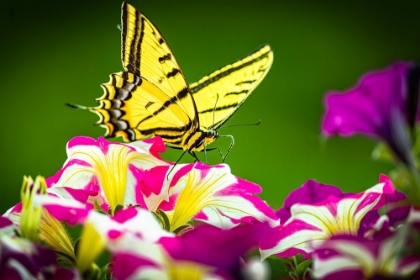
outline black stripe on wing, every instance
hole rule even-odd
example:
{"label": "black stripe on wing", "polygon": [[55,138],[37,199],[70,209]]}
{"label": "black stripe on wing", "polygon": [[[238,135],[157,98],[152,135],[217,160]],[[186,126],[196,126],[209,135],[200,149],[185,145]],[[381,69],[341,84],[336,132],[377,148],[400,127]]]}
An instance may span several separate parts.
{"label": "black stripe on wing", "polygon": [[140,124],[149,119],[156,116],[163,111],[168,108],[169,105],[178,103],[177,102],[177,100],[181,100],[186,97],[187,97],[189,93],[189,89],[187,88],[183,88],[182,90],[177,93],[177,95],[172,97],[166,101],[165,102],[160,108],[155,111],[150,115],[144,118],[137,123],[136,127],[138,127],[141,125]]}
{"label": "black stripe on wing", "polygon": [[[139,11],[135,10],[135,14],[129,15],[128,3],[124,2],[123,4],[122,15],[122,59],[124,63],[128,60],[129,61],[127,65],[125,65],[127,71],[140,76],[141,44],[143,40],[144,34],[144,19]],[[127,46],[126,41],[128,37],[127,35],[129,31],[133,33],[133,37],[130,46],[128,57],[128,59],[123,59],[126,54],[126,48]],[[129,17],[135,17],[134,30],[128,30],[129,26]]]}
{"label": "black stripe on wing", "polygon": [[[191,93],[193,94],[213,83],[216,82],[222,78],[225,77],[234,72],[245,67],[265,58],[271,53],[271,50],[270,50],[256,58],[251,60],[236,67],[233,67],[226,70],[220,73],[213,77],[209,78],[203,82],[199,83],[195,86],[190,88]],[[261,50],[259,49],[250,54],[249,56]],[[241,59],[231,64],[232,65],[239,61],[242,61],[244,58]],[[240,83],[244,83],[248,81],[244,81]],[[254,82],[250,80],[249,83]]]}

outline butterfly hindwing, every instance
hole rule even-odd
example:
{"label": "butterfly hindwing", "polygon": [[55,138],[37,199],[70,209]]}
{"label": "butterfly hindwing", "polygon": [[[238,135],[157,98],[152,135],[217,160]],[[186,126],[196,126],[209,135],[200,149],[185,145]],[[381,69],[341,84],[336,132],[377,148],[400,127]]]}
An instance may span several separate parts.
{"label": "butterfly hindwing", "polygon": [[190,85],[196,105],[199,117],[200,127],[208,129],[217,129],[230,118],[263,79],[268,72],[273,61],[273,53],[269,45],[265,45],[244,58],[226,66],[202,78],[197,82]]}
{"label": "butterfly hindwing", "polygon": [[97,99],[100,104],[99,106],[90,110],[100,115],[100,119],[99,123],[107,129],[107,136],[121,136],[127,141],[132,141],[146,138],[151,135],[159,135],[170,142],[180,141],[185,133],[191,126],[191,120],[180,107],[176,103],[168,101],[168,96],[153,84],[129,72],[121,72],[110,75],[110,82],[103,84],[104,94],[102,97]]}

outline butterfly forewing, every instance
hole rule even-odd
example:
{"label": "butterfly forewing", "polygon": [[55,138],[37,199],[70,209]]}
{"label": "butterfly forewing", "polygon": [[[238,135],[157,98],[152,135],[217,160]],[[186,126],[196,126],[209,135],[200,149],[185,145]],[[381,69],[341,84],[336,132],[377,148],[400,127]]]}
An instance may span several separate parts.
{"label": "butterfly forewing", "polygon": [[200,126],[207,129],[217,129],[230,118],[263,79],[268,72],[273,61],[273,53],[269,45],[265,45],[244,58],[226,66],[202,78],[197,82],[190,86],[196,105],[199,117]]}
{"label": "butterfly forewing", "polygon": [[191,96],[188,85],[180,67],[167,43],[156,27],[140,12],[136,10],[133,6],[125,2],[122,8],[122,59],[124,68],[129,72],[137,75],[153,84],[167,95],[167,100],[177,104],[194,123],[196,120],[196,111],[194,101]]}

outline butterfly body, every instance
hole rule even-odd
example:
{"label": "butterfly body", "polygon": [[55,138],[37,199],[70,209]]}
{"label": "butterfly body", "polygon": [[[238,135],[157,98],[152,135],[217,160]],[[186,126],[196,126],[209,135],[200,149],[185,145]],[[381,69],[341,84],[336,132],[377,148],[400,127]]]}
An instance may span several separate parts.
{"label": "butterfly body", "polygon": [[102,85],[104,92],[103,96],[97,99],[99,106],[95,107],[86,107],[78,105],[71,105],[78,108],[87,109],[99,116],[98,124],[107,130],[105,136],[110,137],[120,136],[126,141],[132,141],[144,139],[153,136],[160,136],[167,146],[182,149],[189,152],[202,151],[210,144],[220,137],[216,130],[231,117],[266,75],[271,66],[273,59],[273,53],[268,45],[263,46],[251,54],[202,78],[189,86],[184,75],[167,43],[158,30],[145,16],[128,3],[124,2],[122,8],[122,61],[125,71],[111,74],[109,82]]}

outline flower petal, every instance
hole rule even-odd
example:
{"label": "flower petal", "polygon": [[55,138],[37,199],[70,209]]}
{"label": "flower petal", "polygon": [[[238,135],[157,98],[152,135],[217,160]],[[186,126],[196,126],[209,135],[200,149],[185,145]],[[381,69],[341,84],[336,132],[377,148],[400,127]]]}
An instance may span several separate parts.
{"label": "flower petal", "polygon": [[290,257],[298,251],[306,255],[311,252],[311,244],[319,243],[335,235],[347,234],[356,236],[359,232],[359,228],[362,220],[370,211],[378,209],[385,205],[385,196],[396,191],[391,184],[380,183],[365,191],[358,194],[347,195],[340,197],[330,196],[323,201],[307,205],[299,203],[292,205],[290,209],[291,217],[283,224],[280,227],[273,229],[269,235],[260,247],[262,256],[266,257],[273,254],[276,254],[281,257]]}
{"label": "flower petal", "polygon": [[[48,180],[51,185],[49,192],[65,198],[68,197],[78,198],[79,202],[87,194],[92,198],[90,202],[96,201],[97,204],[101,206],[104,211],[113,210],[119,205],[133,205],[137,204],[136,197],[136,190],[139,180],[136,176],[140,174],[138,170],[148,169],[157,165],[166,165],[168,164],[151,154],[151,151],[156,152],[154,142],[142,143],[140,142],[129,145],[109,142],[101,137],[97,140],[87,137],[75,137],[68,142],[67,147],[67,151],[68,159],[63,168],[58,173]],[[79,192],[70,190],[79,190]],[[85,193],[81,192],[82,189]]]}
{"label": "flower petal", "polygon": [[172,210],[168,208],[168,204],[163,203],[161,207],[165,207],[166,212],[170,220],[170,230],[172,231],[184,225],[192,218],[206,222],[225,229],[234,227],[241,222],[260,221],[267,221],[273,226],[280,224],[273,210],[263,201],[254,195],[260,192],[261,188],[257,185],[247,181],[238,178],[232,175],[228,166],[223,164],[210,167],[201,163],[196,163],[193,165],[188,165],[180,168],[171,183],[169,201],[174,201]]}
{"label": "flower petal", "polygon": [[381,139],[387,144],[398,158],[407,164],[414,166],[414,161],[411,151],[411,143],[410,136],[404,128],[408,118],[413,114],[407,111],[409,107],[409,76],[414,65],[409,63],[401,62],[397,62],[383,70],[371,72],[362,77],[359,81],[358,85],[344,93],[332,92],[326,95],[325,100],[326,113],[325,113],[322,124],[322,131],[325,136],[329,136],[336,134],[346,137],[358,133]]}

